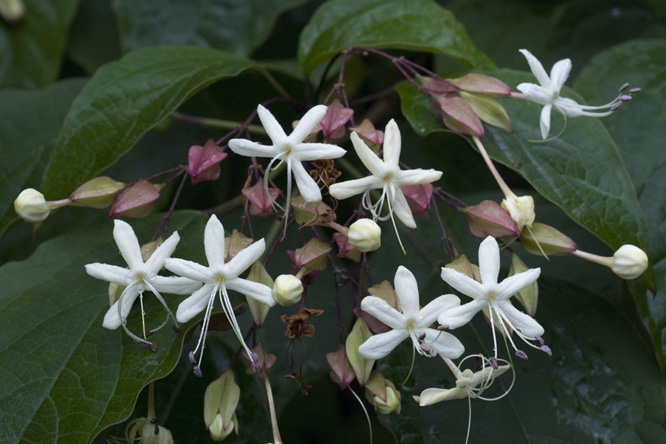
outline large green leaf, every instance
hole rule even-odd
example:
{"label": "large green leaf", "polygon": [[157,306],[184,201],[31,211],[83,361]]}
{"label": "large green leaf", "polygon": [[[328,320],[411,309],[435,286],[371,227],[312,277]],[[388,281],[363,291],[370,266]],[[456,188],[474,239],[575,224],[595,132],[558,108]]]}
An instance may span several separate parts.
{"label": "large green leaf", "polygon": [[[484,143],[491,157],[521,173],[541,195],[558,205],[573,219],[615,249],[626,243],[632,243],[647,250],[648,241],[647,232],[633,187],[614,143],[601,123],[596,119],[584,117],[568,119],[566,129],[560,137],[547,142],[537,143],[532,140],[541,138],[538,126],[540,105],[519,100],[504,100],[502,104],[506,108],[515,130],[513,134],[486,126],[486,139]],[[445,129],[444,125],[430,110],[428,98],[410,84],[402,83],[399,89],[402,101],[402,110],[416,132],[422,135]],[[522,82],[535,82],[531,75],[513,71],[504,70],[488,73],[514,86]],[[563,125],[562,118],[554,113],[552,125],[554,134]],[[566,90],[564,95],[580,99],[570,90]],[[539,219],[537,207],[537,221],[549,223]]]}
{"label": "large green leaf", "polygon": [[[176,333],[167,327],[150,337],[159,345],[155,353],[135,343],[119,330],[111,331],[102,328],[102,319],[108,308],[108,283],[88,277],[83,266],[87,263],[97,262],[121,264],[122,260],[111,235],[111,221],[102,225],[68,234],[46,242],[26,261],[9,263],[0,268],[3,289],[0,295],[0,322],[3,327],[0,343],[0,408],[4,415],[0,425],[0,442],[37,442],[88,443],[104,427],[124,419],[131,412],[138,391],[150,381],[164,376],[175,366],[179,357],[184,333]],[[175,216],[171,224],[172,229],[202,231],[203,218],[189,213]],[[165,312],[152,296],[145,297],[148,325],[158,325]],[[150,239],[157,220],[153,218],[138,225],[137,234],[142,242]],[[129,320],[129,327],[135,331],[141,331],[140,317],[135,309]],[[173,305],[172,296],[168,295],[167,300]]]}
{"label": "large green leaf", "polygon": [[[494,402],[472,400],[471,442],[516,443],[540,442],[559,443],[621,442],[647,444],[666,440],[666,392],[652,354],[622,309],[607,303],[603,294],[595,294],[569,283],[552,277],[550,262],[529,256],[523,258],[529,264],[537,261],[542,263],[542,276],[539,280],[539,305],[535,318],[545,329],[544,339],[554,352],[552,357],[525,345],[515,333],[511,339],[530,356],[527,362],[512,356],[516,372],[516,383],[508,397]],[[384,360],[378,361],[378,369],[397,386],[403,396],[401,416],[379,416],[403,444],[464,442],[468,419],[467,400],[454,400],[422,408],[411,398],[429,387],[450,388],[455,386],[454,378],[441,360],[417,356],[412,375],[405,385],[400,385],[409,372],[412,358],[411,341],[404,341]],[[418,218],[418,227],[405,245],[408,252],[406,256],[386,254],[372,256],[370,263],[374,282],[385,278],[392,281],[397,265],[404,265],[414,273],[419,284],[420,304],[425,305],[434,298],[452,290],[439,278],[438,267],[446,261],[444,249],[433,244],[433,240],[439,237],[439,224],[435,219]],[[493,356],[493,333],[481,314],[477,314],[470,324],[451,331],[466,347],[465,355],[478,353]],[[456,247],[476,264],[479,239],[462,236]],[[600,266],[582,262],[575,258],[556,258],[569,262],[568,267],[576,266],[581,275],[595,273]],[[512,382],[510,371],[483,396],[495,397]],[[508,353],[502,339],[498,338],[499,357],[507,358],[514,353],[510,345]],[[618,277],[611,277],[603,291],[614,291],[622,283]],[[395,243],[389,235],[382,248],[393,248]],[[510,255],[504,252],[501,264],[508,268]],[[472,299],[460,294],[462,304]],[[500,273],[501,280],[508,271],[505,267]],[[422,248],[414,248],[411,242],[415,242]]]}
{"label": "large green leaf", "polygon": [[84,79],[72,79],[61,81],[49,87],[37,91],[4,90],[0,91],[0,169],[0,232],[10,219],[16,216],[12,207],[12,203],[21,190],[28,187],[37,187],[43,164],[40,160],[47,144],[51,143],[57,136],[70,105],[85,83]]}
{"label": "large green leaf", "polygon": [[444,54],[470,67],[491,69],[495,64],[474,46],[463,27],[450,12],[430,0],[332,0],[321,6],[301,34],[299,46],[299,61],[304,72],[308,74],[320,64],[329,60],[342,50],[352,47],[393,48]]}
{"label": "large green leaf", "polygon": [[68,28],[79,0],[61,0],[54,2],[38,0],[24,0],[26,10],[25,17],[13,26],[2,22],[0,28],[0,85],[27,88],[46,86],[57,78],[63,58]]}
{"label": "large green leaf", "polygon": [[655,268],[659,292],[655,296],[638,287],[634,288],[644,322],[651,334],[654,347],[662,367],[662,374],[666,382],[666,294],[666,176],[666,151],[664,147],[663,123],[666,119],[666,105],[663,100],[666,90],[666,40],[638,40],[619,45],[599,54],[588,63],[576,82],[577,89],[592,103],[607,101],[618,85],[629,81],[633,87],[642,87],[643,91],[613,115],[606,118],[604,122],[615,140],[637,190],[641,207],[647,223],[650,241],[649,246],[650,258]]}
{"label": "large green leaf", "polygon": [[132,0],[114,0],[113,5],[118,19],[123,49],[127,52],[142,47],[156,45],[194,45],[214,48],[241,55],[248,55],[268,37],[275,21],[282,12],[306,1],[306,0],[181,0],[170,1],[167,6],[163,0],[146,0],[137,2]]}
{"label": "large green leaf", "polygon": [[254,65],[250,60],[213,49],[183,46],[179,47],[150,47],[132,52],[118,61],[106,65],[99,69],[72,105],[44,175],[42,188],[47,198],[62,198],[67,196],[81,183],[92,178],[114,162],[132,147],[140,137],[170,114],[185,100],[201,89],[223,78],[236,75]]}

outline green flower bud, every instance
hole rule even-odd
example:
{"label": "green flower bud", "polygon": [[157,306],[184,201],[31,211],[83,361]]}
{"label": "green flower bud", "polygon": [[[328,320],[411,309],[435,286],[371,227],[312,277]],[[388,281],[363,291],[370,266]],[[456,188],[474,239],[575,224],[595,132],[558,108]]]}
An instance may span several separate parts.
{"label": "green flower bud", "polygon": [[613,272],[621,278],[629,280],[638,278],[648,268],[648,258],[645,252],[641,249],[633,245],[626,244],[620,247],[614,254],[611,268]]}
{"label": "green flower bud", "polygon": [[21,218],[27,222],[35,223],[43,221],[48,217],[50,210],[43,194],[33,188],[29,188],[22,191],[18,196],[14,202],[14,207],[16,212]]}
{"label": "green flower bud", "polygon": [[277,277],[274,283],[272,291],[273,297],[277,303],[283,306],[288,306],[293,305],[299,302],[302,296],[304,289],[302,282],[296,276],[289,274],[284,274]]}
{"label": "green flower bud", "polygon": [[349,243],[360,251],[363,252],[370,252],[379,249],[381,245],[381,229],[377,223],[370,219],[364,218],[358,220],[350,225],[348,235]]}

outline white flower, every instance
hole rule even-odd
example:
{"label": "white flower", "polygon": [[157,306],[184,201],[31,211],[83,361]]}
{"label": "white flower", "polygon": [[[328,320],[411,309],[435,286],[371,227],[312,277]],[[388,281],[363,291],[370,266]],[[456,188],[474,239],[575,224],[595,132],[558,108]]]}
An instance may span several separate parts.
{"label": "white flower", "polygon": [[[549,353],[551,352],[543,343],[541,336],[544,332],[544,328],[531,317],[515,308],[508,299],[535,281],[540,276],[540,268],[532,269],[511,276],[498,283],[498,277],[500,265],[500,251],[496,240],[489,235],[481,244],[479,248],[479,272],[481,279],[480,283],[465,274],[450,268],[442,267],[441,278],[454,288],[475,300],[443,312],[438,318],[439,323],[451,329],[455,329],[469,322],[476,313],[482,310],[487,310],[492,328],[494,342],[495,360],[497,356],[497,343],[495,335],[495,322],[499,323],[498,327],[506,336],[516,351],[516,355],[522,358],[526,358],[525,353],[517,349],[510,335],[510,330],[515,331],[517,335],[529,345]],[[541,348],[531,344],[530,340],[540,341]]]}
{"label": "white flower", "polygon": [[[93,277],[126,287],[118,299],[107,312],[104,318],[103,327],[110,329],[115,329],[122,325],[126,332],[135,340],[147,344],[145,330],[143,339],[130,332],[126,326],[126,320],[138,295],[142,303],[143,292],[149,290],[154,294],[167,311],[169,317],[174,317],[160,293],[187,294],[197,289],[202,284],[183,277],[166,277],[156,274],[163,268],[165,261],[174,251],[180,239],[176,231],[156,249],[145,263],[142,257],[141,250],[138,240],[131,226],[120,220],[114,220],[113,236],[122,256],[130,268],[128,269],[113,265],[94,263],[85,265],[87,273]],[[166,323],[166,319],[163,324],[155,330],[160,328]]]}
{"label": "white flower", "polygon": [[200,359],[203,352],[205,336],[207,331],[216,294],[218,296],[225,314],[235,334],[249,356],[254,356],[243,339],[227,291],[228,289],[236,291],[270,306],[275,304],[271,292],[271,288],[263,284],[239,278],[239,275],[252,265],[263,253],[265,249],[264,239],[259,240],[239,252],[226,264],[224,260],[225,254],[225,245],[224,228],[216,216],[212,214],[206,226],[204,236],[204,248],[209,267],[187,260],[171,258],[166,261],[166,268],[176,274],[205,284],[181,303],[178,307],[176,316],[179,322],[187,322],[205,309],[205,315],[200,339],[194,351],[190,353],[190,359],[196,364],[195,371],[196,375],[201,375],[199,364],[193,357],[201,346]]}
{"label": "white flower", "polygon": [[515,194],[511,193],[512,195],[508,196],[501,202],[501,206],[508,212],[516,225],[519,232],[521,232],[524,227],[531,228],[535,218],[535,207],[533,197],[528,195],[518,197]]}
{"label": "white flower", "polygon": [[301,162],[324,159],[335,159],[343,156],[347,151],[342,148],[332,144],[316,143],[302,143],[310,133],[321,121],[326,113],[327,107],[323,105],[318,105],[309,110],[302,118],[288,137],[273,115],[263,105],[258,105],[257,111],[260,119],[273,145],[265,145],[244,139],[233,139],[229,141],[229,148],[235,153],[246,156],[271,158],[264,181],[265,189],[268,187],[268,173],[275,161],[284,161],[287,165],[287,206],[291,195],[291,177],[292,171],[299,191],[306,202],[316,202],[322,199],[319,187],[315,181],[308,173]]}
{"label": "white flower", "polygon": [[625,244],[616,251],[613,257],[611,268],[613,272],[621,278],[629,280],[638,278],[648,268],[648,258],[645,252],[641,249],[633,245]]}
{"label": "white flower", "polygon": [[[350,138],[361,161],[372,174],[371,176],[330,185],[330,195],[337,199],[344,199],[364,192],[363,201],[364,207],[372,213],[374,219],[386,220],[394,214],[409,228],[415,228],[416,224],[408,204],[400,187],[404,185],[414,185],[434,182],[440,178],[443,173],[433,169],[425,170],[421,169],[401,170],[399,166],[399,160],[401,148],[401,138],[398,126],[393,119],[386,125],[383,149],[383,160],[378,157],[363,141],[356,132],[352,132]],[[369,190],[382,188],[382,194],[378,202],[371,204]],[[389,214],[381,217],[384,201],[388,201]]]}
{"label": "white flower", "polygon": [[368,313],[391,328],[392,330],[372,336],[359,347],[358,352],[366,359],[375,360],[385,357],[403,340],[410,337],[416,350],[423,355],[428,355],[430,349],[443,356],[454,359],[460,356],[464,352],[464,347],[458,339],[449,333],[440,331],[430,327],[440,313],[457,307],[461,301],[457,296],[450,294],[438,297],[419,310],[419,296],[417,283],[415,277],[407,268],[400,266],[395,275],[395,289],[400,311],[395,309],[382,299],[374,296],[366,296],[361,303],[362,310]]}
{"label": "white flower", "polygon": [[449,389],[430,388],[425,390],[418,396],[414,396],[415,401],[417,401],[421,407],[431,405],[440,402],[457,399],[470,398],[474,399],[478,398],[486,400],[496,400],[506,395],[510,390],[513,384],[500,396],[496,398],[485,398],[480,395],[491,386],[495,379],[507,371],[512,368],[509,364],[494,367],[488,358],[478,355],[471,355],[462,360],[474,357],[481,357],[483,365],[480,370],[474,371],[470,369],[460,370],[460,366],[452,368],[456,379],[456,387]]}
{"label": "white flower", "polygon": [[[540,127],[543,140],[548,137],[550,129],[550,118],[553,107],[564,115],[570,117],[584,116],[603,117],[611,114],[623,100],[628,100],[626,96],[619,96],[607,104],[600,106],[593,106],[581,105],[569,98],[560,97],[561,88],[567,79],[571,70],[571,60],[567,58],[556,62],[553,66],[549,77],[542,65],[529,51],[523,49],[519,50],[526,58],[533,74],[536,78],[540,85],[529,83],[521,83],[517,87],[524,95],[527,100],[544,105],[540,118]],[[608,110],[603,112],[596,110]]]}

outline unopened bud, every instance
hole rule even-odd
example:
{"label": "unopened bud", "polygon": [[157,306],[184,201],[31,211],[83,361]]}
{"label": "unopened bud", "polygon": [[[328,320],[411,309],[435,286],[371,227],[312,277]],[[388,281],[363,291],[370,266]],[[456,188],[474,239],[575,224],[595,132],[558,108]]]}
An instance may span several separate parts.
{"label": "unopened bud", "polygon": [[315,238],[312,238],[302,247],[295,250],[288,250],[287,253],[294,265],[300,269],[304,269],[302,273],[306,274],[313,271],[323,271],[327,265],[327,256],[332,249],[329,245]]}
{"label": "unopened bud", "polygon": [[379,249],[381,245],[381,229],[377,223],[370,219],[364,218],[358,220],[350,225],[348,234],[349,242],[352,246],[356,247],[360,252],[370,252]]}
{"label": "unopened bud", "polygon": [[17,214],[24,220],[28,222],[34,223],[43,221],[48,217],[50,210],[43,194],[33,188],[29,188],[22,191],[18,196],[14,202],[14,207]]}
{"label": "unopened bud", "polygon": [[21,20],[25,16],[26,10],[24,4],[22,0],[0,0],[0,15],[9,23],[15,23]]}
{"label": "unopened bud", "polygon": [[98,209],[108,207],[119,193],[127,186],[124,183],[118,182],[106,176],[102,176],[93,179],[85,183],[78,188],[70,195],[69,199],[72,203],[72,205]]}
{"label": "unopened bud", "polygon": [[541,223],[534,223],[530,230],[523,230],[520,237],[520,241],[526,251],[531,254],[540,255],[546,254],[546,256],[557,255],[566,255],[571,254],[578,249],[577,244],[569,237],[552,227]]}
{"label": "unopened bud", "polygon": [[519,231],[522,231],[523,227],[531,228],[535,219],[534,200],[530,195],[517,197],[516,195],[509,197],[502,201],[501,206],[510,214],[516,225]]}
{"label": "unopened bud", "polygon": [[234,414],[231,421],[225,430],[223,418],[221,414],[217,414],[215,418],[209,428],[209,432],[211,437],[214,441],[222,441],[226,439],[236,427],[237,423],[236,415]]}
{"label": "unopened bud", "polygon": [[140,432],[140,439],[139,444],[173,444],[173,438],[171,432],[167,429],[152,421],[147,421],[143,426]]}
{"label": "unopened bud", "polygon": [[384,378],[377,370],[371,372],[370,378],[367,383],[365,393],[366,398],[375,408],[379,413],[386,414],[390,414],[399,415],[401,408],[401,397],[400,393],[392,382]]}
{"label": "unopened bud", "polygon": [[474,236],[485,239],[488,235],[496,238],[511,237],[518,237],[520,233],[512,217],[504,208],[494,201],[489,200],[485,200],[479,203],[479,204],[458,209],[467,217],[470,231]]}
{"label": "unopened bud", "polygon": [[406,199],[412,214],[417,215],[426,216],[430,207],[430,203],[434,188],[432,184],[426,183],[427,184],[405,185],[400,187]]}
{"label": "unopened bud", "polygon": [[621,278],[629,280],[638,278],[640,275],[644,273],[648,266],[648,258],[645,252],[641,249],[633,245],[626,244],[620,247],[614,254],[611,268],[613,272]]}
{"label": "unopened bud", "polygon": [[304,226],[325,224],[335,220],[336,216],[332,208],[321,201],[313,202],[306,202],[302,196],[299,196],[291,199],[290,204],[294,211],[294,217],[297,223]]}
{"label": "unopened bud", "polygon": [[235,413],[240,397],[240,389],[234,379],[232,371],[228,370],[208,386],[204,395],[204,421],[206,426],[209,430],[212,438],[217,441],[221,441],[227,437],[233,430],[238,430],[238,425]]}
{"label": "unopened bud", "polygon": [[276,278],[273,286],[272,293],[273,297],[278,304],[284,306],[290,306],[299,302],[302,296],[304,289],[302,282],[296,276],[289,274],[283,274]]}
{"label": "unopened bud", "polygon": [[220,162],[227,157],[227,153],[222,152],[213,139],[210,139],[202,146],[195,145],[190,148],[188,154],[188,171],[191,177],[192,185],[204,181],[212,181],[218,179],[220,174]]}
{"label": "unopened bud", "polygon": [[110,210],[109,217],[113,219],[126,217],[133,218],[143,218],[148,216],[152,213],[154,201],[160,197],[159,191],[164,185],[156,185],[144,180],[140,180],[122,191],[115,200]]}

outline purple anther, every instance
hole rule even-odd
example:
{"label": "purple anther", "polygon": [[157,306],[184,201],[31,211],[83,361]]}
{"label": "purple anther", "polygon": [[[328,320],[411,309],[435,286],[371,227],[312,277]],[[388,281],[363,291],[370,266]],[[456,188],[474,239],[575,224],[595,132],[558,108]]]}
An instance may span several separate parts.
{"label": "purple anther", "polygon": [[629,86],[631,84],[627,83],[625,83],[620,87],[619,92],[620,93],[624,92]]}
{"label": "purple anther", "polygon": [[630,95],[620,95],[622,96],[618,97],[618,100],[623,101],[628,101],[632,100],[632,96]]}
{"label": "purple anther", "polygon": [[494,357],[489,357],[488,360],[492,368],[495,370],[498,368],[498,363],[496,358]]}
{"label": "purple anther", "polygon": [[156,352],[157,350],[157,344],[155,343],[150,343],[150,346],[149,346],[152,352]]}
{"label": "purple anther", "polygon": [[614,112],[615,111],[620,107],[622,103],[620,102],[621,103],[617,103],[610,108],[610,111]]}
{"label": "purple anther", "polygon": [[433,358],[437,356],[437,352],[433,349],[431,349],[429,353],[432,358],[433,356]]}
{"label": "purple anther", "polygon": [[425,351],[426,352],[431,352],[432,348],[429,345],[421,343],[420,346],[421,350]]}
{"label": "purple anther", "polygon": [[546,345],[542,345],[541,348],[541,350],[547,354],[548,354],[549,357],[552,357],[552,352],[550,348]]}
{"label": "purple anther", "polygon": [[420,340],[418,341],[423,341],[425,339],[426,335],[425,331],[424,333],[421,334],[418,339]]}
{"label": "purple anther", "polygon": [[252,352],[251,356],[253,372],[256,374],[259,368],[259,358],[257,354],[258,353]]}
{"label": "purple anther", "polygon": [[437,330],[442,331],[446,330],[450,327],[447,325],[441,325],[437,327]]}
{"label": "purple anther", "polygon": [[179,332],[181,331],[181,327],[178,325],[174,325],[172,328],[174,332]]}
{"label": "purple anther", "polygon": [[635,88],[631,88],[629,91],[629,93],[634,94],[642,91],[641,88],[637,87]]}
{"label": "purple anther", "polygon": [[189,361],[192,363],[196,363],[196,359],[195,358],[193,350],[192,352],[191,350],[188,354]]}
{"label": "purple anther", "polygon": [[516,350],[515,353],[516,356],[524,360],[528,360],[528,357],[526,353],[521,350]]}
{"label": "purple anther", "polygon": [[194,374],[198,377],[202,377],[202,372],[199,366],[194,366],[193,370]]}
{"label": "purple anther", "polygon": [[545,343],[545,342],[542,337],[538,336],[535,336],[535,338],[540,344],[541,345],[543,346]]}

